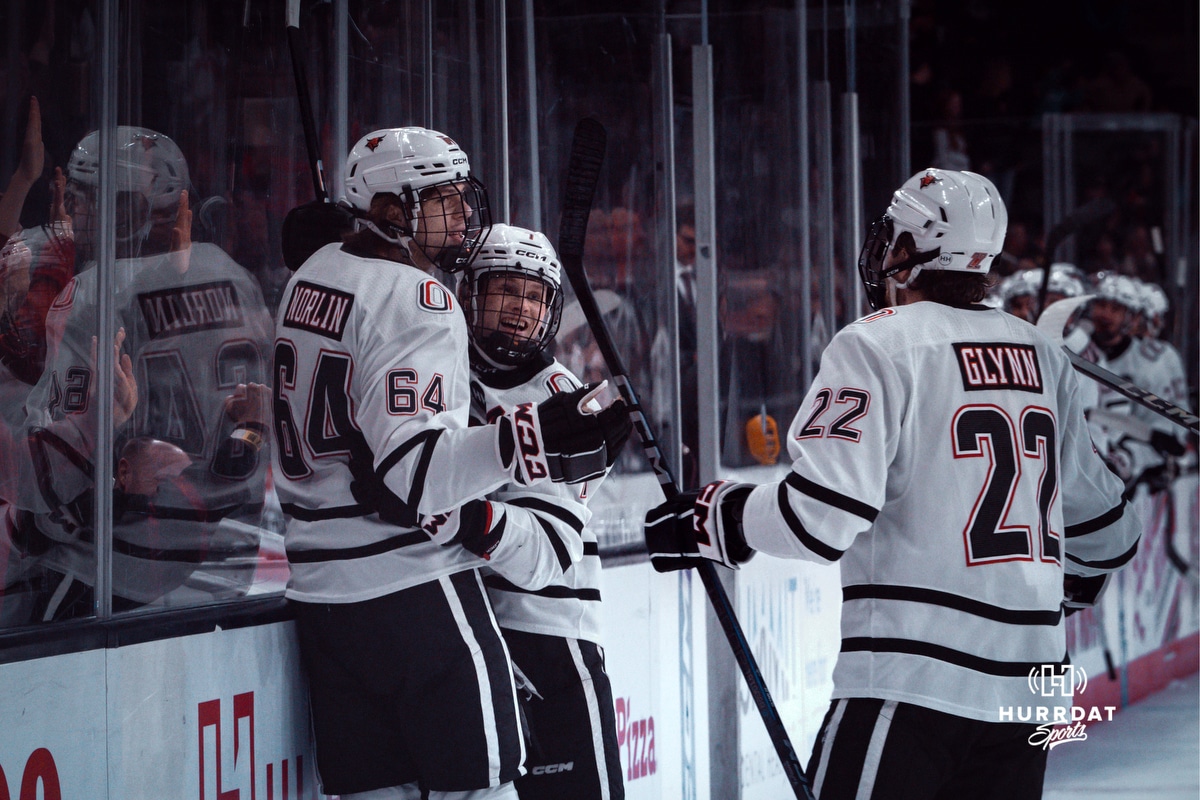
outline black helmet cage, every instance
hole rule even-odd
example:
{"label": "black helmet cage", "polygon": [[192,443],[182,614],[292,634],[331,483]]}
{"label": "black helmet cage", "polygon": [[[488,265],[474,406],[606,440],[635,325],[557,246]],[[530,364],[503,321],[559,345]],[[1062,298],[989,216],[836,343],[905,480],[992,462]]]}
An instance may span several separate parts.
{"label": "black helmet cage", "polygon": [[449,186],[456,188],[459,195],[472,209],[462,241],[457,247],[445,247],[433,258],[426,252],[426,257],[444,271],[450,273],[461,271],[468,265],[478,249],[486,240],[492,224],[490,209],[486,187],[476,177],[461,177],[424,187],[415,193],[410,185],[405,187],[401,199],[404,203],[409,222],[406,228],[395,227],[397,232],[407,237],[413,237],[415,232],[411,220],[419,214],[423,220],[429,219],[427,200],[422,201],[419,195],[433,189]]}
{"label": "black helmet cage", "polygon": [[903,270],[932,261],[940,254],[940,247],[925,253],[915,254],[909,258],[886,267],[888,255],[894,243],[895,229],[893,220],[889,215],[885,214],[872,222],[860,253],[858,263],[860,278],[866,291],[866,297],[872,309],[877,310],[887,304],[886,279]]}
{"label": "black helmet cage", "polygon": [[[559,328],[563,303],[563,292],[553,282],[516,265],[509,267],[490,266],[482,270],[467,269],[460,287],[460,300],[467,314],[469,334],[474,347],[491,362],[503,367],[515,367],[526,363],[546,349],[554,339]],[[487,297],[495,295],[510,296],[508,291],[490,292],[492,279],[511,276],[527,281],[538,281],[543,287],[544,319],[530,319],[520,312],[518,322],[527,321],[533,332],[527,336],[487,327],[484,314]]]}

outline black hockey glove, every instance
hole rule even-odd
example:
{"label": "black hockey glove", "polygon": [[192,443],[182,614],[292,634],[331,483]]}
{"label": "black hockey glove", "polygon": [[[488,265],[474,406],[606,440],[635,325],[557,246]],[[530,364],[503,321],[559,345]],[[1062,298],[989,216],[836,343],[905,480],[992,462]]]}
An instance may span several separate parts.
{"label": "black hockey glove", "polygon": [[1099,601],[1111,575],[1107,574],[1087,577],[1069,574],[1064,574],[1064,616],[1069,616],[1074,613],[1085,608],[1094,607]]}
{"label": "black hockey glove", "polygon": [[746,543],[742,527],[742,512],[753,485],[716,480],[701,489],[681,493],[646,513],[644,534],[651,561],[656,571],[665,572],[696,567],[704,560],[711,560],[735,569],[752,558],[755,552]]}
{"label": "black hockey glove", "polygon": [[504,505],[479,499],[469,501],[462,506],[447,513],[432,515],[422,515],[421,526],[434,541],[443,546],[458,544],[472,553],[487,560],[500,542],[505,528]]}
{"label": "black hockey glove", "polygon": [[510,422],[515,441],[514,480],[527,486],[546,477],[555,482],[578,483],[599,477],[604,474],[629,436],[632,428],[624,402],[619,399],[602,409],[594,398],[604,389],[606,381],[571,391],[558,393],[539,404],[526,403],[516,407],[506,417]]}
{"label": "black hockey glove", "polygon": [[310,256],[325,245],[342,240],[343,235],[352,232],[355,216],[352,210],[340,204],[315,200],[293,208],[285,216],[281,229],[281,248],[285,265],[292,271],[298,270]]}

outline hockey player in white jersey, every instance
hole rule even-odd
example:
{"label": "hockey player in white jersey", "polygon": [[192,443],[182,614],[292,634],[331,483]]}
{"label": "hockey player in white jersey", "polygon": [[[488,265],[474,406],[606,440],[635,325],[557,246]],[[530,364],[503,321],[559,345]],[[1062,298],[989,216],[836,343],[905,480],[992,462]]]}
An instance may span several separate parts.
{"label": "hockey player in white jersey", "polygon": [[[523,673],[522,706],[530,733],[525,775],[515,781],[521,800],[617,800],[624,797],[611,686],[604,666],[600,635],[600,560],[595,533],[586,525],[591,515],[586,505],[604,476],[578,484],[544,483],[528,488],[512,482],[488,496],[509,506],[510,528],[518,509],[538,529],[532,533],[550,541],[562,565],[555,580],[543,587],[520,582],[537,567],[485,570],[484,582],[515,665]],[[578,378],[545,351],[557,332],[562,306],[561,269],[556,252],[543,233],[497,223],[459,285],[459,299],[467,315],[471,340],[472,424],[486,424],[517,404],[541,402],[556,393],[574,391],[581,385]],[[567,562],[567,547],[579,545],[583,559]],[[609,458],[615,458],[620,442],[608,442]]]}
{"label": "hockey player in white jersey", "polygon": [[[1113,274],[1103,277],[1098,284],[1088,314],[1093,326],[1092,341],[1104,355],[1108,369],[1170,403],[1183,407],[1187,406],[1186,376],[1179,352],[1168,343],[1153,337],[1136,335],[1143,328],[1145,317],[1156,308],[1147,304],[1147,292],[1141,282],[1129,276]],[[1186,449],[1182,429],[1151,410],[1111,390],[1101,390],[1099,404],[1109,415],[1127,415],[1153,430],[1148,441],[1127,434],[1110,420],[1108,457],[1124,480],[1131,493],[1142,480],[1161,488],[1172,458],[1182,456]]]}
{"label": "hockey player in white jersey", "polygon": [[867,237],[858,266],[874,312],[841,330],[832,340],[787,438],[793,467],[784,481],[758,486],[718,481],[647,513],[647,543],[657,569],[689,565],[701,556],[735,568],[757,552],[842,566],[842,647],[835,667],[833,699],[806,770],[818,798],[1040,798],[1046,758],[1030,708],[1043,705],[1046,715],[1063,720],[1072,701],[1064,690],[1048,697],[1031,694],[1030,678],[1059,673],[1067,659],[1063,619],[1064,583],[1069,583],[1070,603],[1086,602],[1135,552],[1139,526],[1121,498],[1121,484],[1093,451],[1086,429],[1076,376],[1066,356],[1034,327],[1000,310],[982,307],[990,264],[1002,248],[1008,214],[992,182],[974,173],[928,169],[905,181]]}
{"label": "hockey player in white jersey", "polygon": [[[525,755],[511,665],[477,568],[492,545],[499,564],[507,525],[503,504],[470,503],[507,484],[582,480],[602,475],[606,467],[605,431],[622,426],[622,403],[592,414],[585,406],[596,390],[582,389],[507,410],[494,425],[469,429],[470,389],[467,324],[453,293],[431,274],[435,265],[452,272],[465,267],[487,232],[487,192],[471,175],[467,154],[450,137],[421,127],[374,130],[354,145],[347,162],[346,194],[361,217],[359,231],[316,252],[292,275],[278,310],[274,370],[274,449],[277,488],[287,520],[285,542],[291,573],[287,594],[296,610],[302,657],[308,676],[319,773],[324,793],[357,798],[513,798]],[[439,519],[430,534],[420,527],[420,520]]]}
{"label": "hockey player in white jersey", "polygon": [[[187,161],[168,136],[145,128],[120,126],[116,132],[117,240],[110,302],[119,329],[113,426],[116,451],[112,567],[113,609],[120,611],[163,600],[172,591],[179,602],[229,599],[243,594],[252,580],[257,560],[268,454],[259,452],[265,427],[266,367],[273,338],[272,322],[255,278],[214,244],[191,243]],[[81,140],[68,161],[66,199],[80,271],[53,301],[46,316],[46,364],[26,402],[22,486],[14,542],[29,565],[21,586],[37,597],[33,622],[91,614],[96,551],[92,519],[97,425],[95,392],[109,381],[96,374],[100,279],[95,254],[100,135],[94,131]]]}

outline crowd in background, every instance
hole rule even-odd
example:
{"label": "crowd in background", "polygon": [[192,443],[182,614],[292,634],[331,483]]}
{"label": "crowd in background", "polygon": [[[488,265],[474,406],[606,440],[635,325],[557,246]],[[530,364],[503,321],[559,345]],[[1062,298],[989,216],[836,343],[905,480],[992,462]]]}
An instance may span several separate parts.
{"label": "crowd in background", "polygon": [[[897,175],[925,166],[975,170],[995,180],[1011,212],[1008,236],[994,270],[999,280],[1065,257],[1046,251],[1042,114],[1049,112],[1198,114],[1194,4],[1076,3],[961,3],[950,0],[913,0],[909,24],[912,153]],[[726,464],[742,466],[773,462],[770,421],[784,427],[803,393],[802,366],[814,366],[832,331],[823,312],[834,305],[834,328],[855,318],[853,266],[840,244],[862,242],[840,208],[835,210],[837,253],[812,252],[813,284],[799,287],[797,232],[801,227],[793,152],[746,146],[749,138],[795,119],[793,73],[770,68],[770,58],[794,58],[793,43],[777,21],[794,19],[793,4],[762,3],[753,10],[732,0],[709,3],[715,70],[718,191],[716,254],[718,263],[721,439]],[[258,282],[266,312],[273,311],[287,277],[278,240],[285,211],[311,196],[279,10],[254,1],[243,5],[193,3],[177,8],[144,2],[128,24],[135,46],[122,56],[121,73],[140,76],[121,100],[120,122],[136,121],[179,142],[190,170],[191,240],[217,246]],[[674,421],[663,403],[662,294],[659,243],[664,220],[656,198],[657,167],[648,130],[653,113],[652,54],[659,16],[637,3],[537,3],[537,81],[543,132],[569,131],[580,116],[598,116],[610,131],[610,144],[584,258],[632,377],[661,426],[680,425],[686,448],[695,435],[694,188],[690,170],[679,169],[675,237],[678,253],[682,418]],[[98,19],[95,4],[76,0],[23,3],[4,70],[6,122],[0,141],[0,186],[12,178],[0,203],[3,237],[56,222],[53,178],[97,119]],[[1177,341],[1181,309],[1194,310],[1194,295],[1177,293],[1163,247],[1169,165],[1160,136],[1133,133],[1079,141],[1077,203],[1108,197],[1114,210],[1073,234],[1073,262],[1088,285],[1115,273],[1167,289],[1171,302],[1158,337]],[[402,68],[418,22],[401,3],[351,2],[351,139],[372,119],[389,126],[413,120],[385,118],[389,109],[419,107],[425,78]],[[674,39],[674,123],[678,164],[690,163],[692,91],[688,45],[699,38],[699,3],[669,1],[662,6]],[[325,4],[315,4],[306,19],[314,86],[320,132],[328,143],[333,105],[322,82],[332,73]],[[556,352],[581,377],[602,374],[593,343],[568,306]],[[866,46],[874,31],[864,29],[859,80],[864,121],[881,112],[877,94],[892,60]],[[38,97],[44,157],[35,170],[23,149],[32,96]],[[810,34],[811,79],[824,79],[820,64],[840,57],[823,49],[843,32],[814,30]],[[542,137],[543,173],[553,174],[566,144]],[[5,296],[19,309],[28,265],[6,277]],[[799,333],[802,289],[811,301],[810,333],[802,351]],[[448,5],[434,4],[439,48],[454,17]],[[515,191],[514,221],[555,232],[541,220],[520,218],[526,192]],[[833,286],[818,282],[818,259],[836,262]],[[631,447],[617,470],[645,468]],[[809,24],[816,27],[828,8],[809,2]],[[481,175],[494,185],[493,164],[480,155]],[[891,188],[895,176],[873,173],[863,177]],[[1195,161],[1181,185],[1195,192]],[[546,190],[546,207],[556,207],[556,192]],[[810,196],[822,189],[814,172]],[[1194,230],[1183,240],[1194,252]]]}

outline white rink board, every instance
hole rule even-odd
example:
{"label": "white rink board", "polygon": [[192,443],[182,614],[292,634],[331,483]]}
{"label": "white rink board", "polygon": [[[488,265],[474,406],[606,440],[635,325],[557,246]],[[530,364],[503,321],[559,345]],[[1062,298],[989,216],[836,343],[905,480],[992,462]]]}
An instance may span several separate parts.
{"label": "white rink board", "polygon": [[[607,670],[612,684],[627,800],[657,800],[661,798],[690,798],[708,800],[707,665],[704,648],[704,594],[701,582],[690,573],[657,574],[648,563],[605,568],[603,588],[604,637]],[[679,634],[688,615],[700,626],[693,626],[690,651],[680,645],[688,640]],[[681,710],[685,703],[690,703],[690,725]],[[682,627],[680,609],[685,611]],[[690,660],[691,670],[683,667]]]}
{"label": "white rink board", "polygon": [[[840,617],[841,589],[839,568],[801,561],[757,557],[739,571],[737,582],[737,613],[768,689],[802,766],[806,764],[832,693],[832,672],[840,647]],[[739,675],[740,788],[742,800],[773,800],[793,794],[757,707]]]}
{"label": "white rink board", "polygon": [[237,790],[242,798],[286,797],[308,800],[317,796],[314,753],[310,742],[307,699],[300,677],[299,656],[293,622],[205,634],[110,650],[109,675],[111,799],[154,800],[171,797],[217,800]]}
{"label": "white rink board", "polygon": [[[163,640],[122,647],[0,665],[0,767],[8,784],[0,796],[20,800],[57,800],[67,798],[138,800],[246,798],[312,800],[318,797],[306,699],[302,685],[293,623],[286,622]],[[44,793],[21,793],[27,763],[42,769]],[[58,781],[46,776],[49,762]]]}
{"label": "white rink board", "polygon": [[[62,798],[105,798],[107,789],[106,762],[105,652],[100,650],[0,665],[0,773],[0,797],[15,800],[54,800]],[[23,783],[40,774],[42,778],[42,794],[34,798],[21,791]]]}

